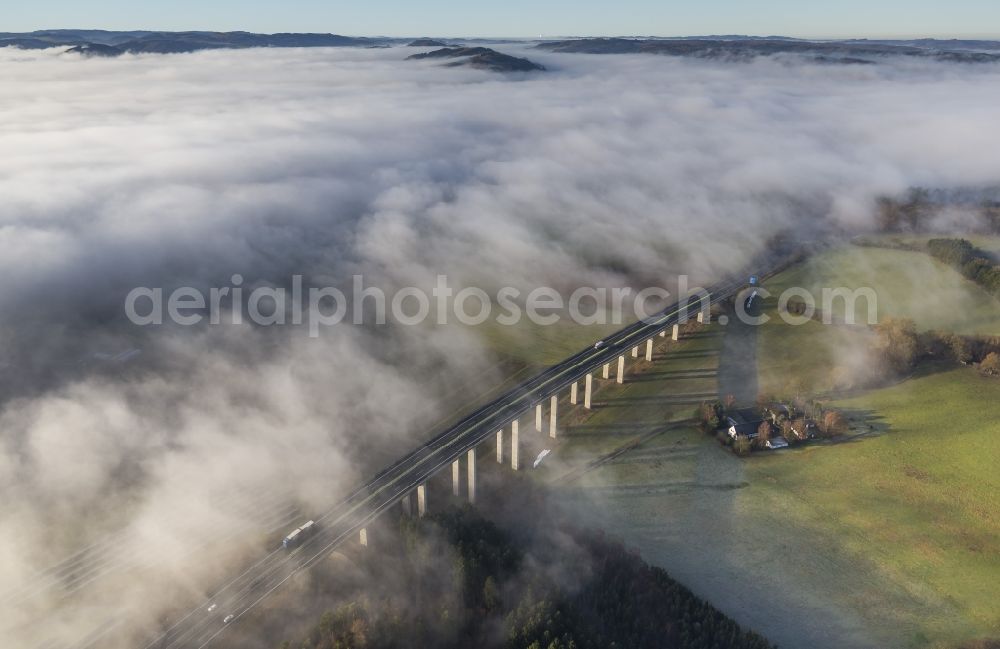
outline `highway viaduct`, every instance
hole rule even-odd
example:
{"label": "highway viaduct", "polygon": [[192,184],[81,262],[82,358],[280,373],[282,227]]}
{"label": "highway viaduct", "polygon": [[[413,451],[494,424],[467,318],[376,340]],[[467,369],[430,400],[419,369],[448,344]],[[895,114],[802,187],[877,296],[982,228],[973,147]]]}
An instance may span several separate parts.
{"label": "highway viaduct", "polygon": [[[471,412],[382,471],[315,520],[317,532],[292,551],[275,550],[252,567],[213,592],[210,598],[162,632],[143,649],[178,649],[182,647],[203,648],[297,573],[319,562],[334,549],[353,539],[365,547],[373,540],[369,526],[384,513],[396,507],[423,517],[431,505],[428,481],[450,469],[452,494],[460,497],[464,493],[470,502],[476,502],[478,449],[486,445],[495,450],[496,462],[517,471],[523,468],[521,428],[534,426],[534,435],[559,436],[560,398],[568,390],[569,406],[591,410],[598,372],[602,381],[623,383],[630,363],[652,362],[655,339],[668,337],[677,342],[685,325],[693,327],[709,323],[712,305],[733,297],[747,285],[746,275],[726,279],[626,327],[527,380],[501,396]],[[790,257],[783,262],[768,264],[770,272],[757,272],[762,278],[774,274],[794,261]],[[229,612],[225,619],[205,612],[217,609]]]}

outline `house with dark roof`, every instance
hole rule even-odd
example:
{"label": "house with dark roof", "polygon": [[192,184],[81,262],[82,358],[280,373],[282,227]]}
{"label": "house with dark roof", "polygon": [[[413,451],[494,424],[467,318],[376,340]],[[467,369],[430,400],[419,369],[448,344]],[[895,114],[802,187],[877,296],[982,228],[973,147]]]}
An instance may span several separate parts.
{"label": "house with dark roof", "polygon": [[726,420],[728,427],[728,433],[734,440],[739,436],[744,436],[750,439],[757,437],[760,425],[765,420],[755,408],[744,408],[742,409],[737,409],[727,413]]}

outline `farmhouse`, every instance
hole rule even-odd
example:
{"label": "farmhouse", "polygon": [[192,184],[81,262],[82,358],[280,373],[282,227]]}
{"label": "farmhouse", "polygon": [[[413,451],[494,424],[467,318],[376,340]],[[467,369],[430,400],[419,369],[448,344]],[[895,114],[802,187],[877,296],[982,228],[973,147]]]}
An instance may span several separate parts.
{"label": "farmhouse", "polygon": [[759,428],[763,420],[759,413],[754,408],[745,408],[732,411],[726,415],[729,436],[735,439],[739,436],[744,436],[750,439],[757,437]]}

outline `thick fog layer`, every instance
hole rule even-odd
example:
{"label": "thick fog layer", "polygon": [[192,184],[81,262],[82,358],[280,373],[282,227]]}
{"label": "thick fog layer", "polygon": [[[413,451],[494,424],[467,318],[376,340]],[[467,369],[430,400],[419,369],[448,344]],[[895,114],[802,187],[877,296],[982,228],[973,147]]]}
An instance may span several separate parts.
{"label": "thick fog layer", "polygon": [[703,281],[742,266],[772,234],[790,229],[807,239],[817,226],[862,229],[871,221],[875,197],[901,194],[910,187],[961,188],[995,185],[1000,179],[999,68],[910,62],[868,66],[832,66],[783,61],[731,64],[656,57],[560,55],[510,48],[547,66],[550,72],[518,77],[403,60],[411,50],[257,50],[91,60],[51,51],[0,50],[0,409],[0,582],[10,594],[0,619],[12,647],[38,642],[36,617],[68,602],[37,573],[86,545],[113,542],[106,564],[140,563],[148,569],[143,580],[108,576],[78,586],[91,607],[49,616],[43,635],[65,639],[88,634],[104,619],[152,620],[176,593],[196,593],[261,545],[254,533],[280,526],[287,502],[315,512],[393,451],[407,449],[455,406],[446,396],[464,385],[493,386],[503,377],[475,328],[335,326],[312,338],[293,328],[136,326],[124,319],[124,298],[132,287],[225,286],[239,273],[247,286],[285,286],[296,273],[312,285],[347,285],[357,272],[374,287],[429,286],[443,273],[454,287],[663,286],[679,272]]}

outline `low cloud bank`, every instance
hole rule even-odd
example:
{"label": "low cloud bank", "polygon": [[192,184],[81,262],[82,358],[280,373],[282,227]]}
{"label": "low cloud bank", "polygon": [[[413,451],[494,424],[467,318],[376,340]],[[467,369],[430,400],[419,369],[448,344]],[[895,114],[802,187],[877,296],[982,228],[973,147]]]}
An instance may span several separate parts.
{"label": "low cloud bank", "polygon": [[50,632],[63,641],[88,634],[119,605],[122,591],[151,619],[179,593],[200,592],[216,575],[262,545],[251,539],[207,560],[200,548],[223,530],[276,524],[280,513],[251,520],[252,504],[267,496],[308,509],[319,508],[456,407],[447,397],[468,384],[490,387],[502,378],[476,329],[334,327],[315,340],[290,329],[135,327],[124,318],[124,296],[135,286],[223,286],[238,272],[249,286],[282,286],[299,273],[312,285],[344,285],[355,272],[387,290],[412,285],[429,289],[442,273],[456,286],[558,287],[663,285],[679,272],[703,281],[743,265],[776,233],[790,229],[806,240],[821,230],[870,228],[877,196],[902,194],[910,187],[994,187],[1000,180],[1000,130],[995,128],[1000,68],[913,61],[858,68],[760,61],[735,65],[637,56],[603,57],[532,52],[550,73],[522,80],[403,59],[402,50],[341,49],[216,51],[187,55],[86,59],[57,52],[0,49],[0,70],[10,91],[0,97],[0,473],[0,582],[17,593],[0,626],[13,628],[17,647],[38,642],[31,620],[64,603],[60,584],[27,598],[39,571],[80,547],[118,536],[114,556],[137,556],[152,576],[109,594],[107,576],[81,588],[94,608],[60,613]]}

